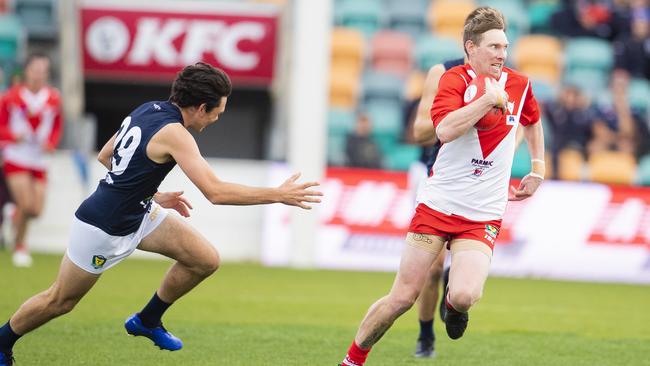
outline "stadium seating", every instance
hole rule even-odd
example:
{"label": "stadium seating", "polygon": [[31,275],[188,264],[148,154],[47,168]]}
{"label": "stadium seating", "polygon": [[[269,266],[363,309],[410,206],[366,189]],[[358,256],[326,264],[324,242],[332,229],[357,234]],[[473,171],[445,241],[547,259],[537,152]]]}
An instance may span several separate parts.
{"label": "stadium seating", "polygon": [[387,8],[389,17],[388,22],[390,29],[406,33],[410,35],[413,40],[421,34],[427,31],[427,27],[424,15],[426,14],[429,4],[429,0],[388,0]]}
{"label": "stadium seating", "polygon": [[533,79],[531,82],[533,93],[538,101],[538,102],[542,103],[547,102],[552,100],[556,97],[558,92],[556,84],[548,82],[544,80],[537,80]]}
{"label": "stadium seating", "polygon": [[552,83],[557,83],[561,75],[562,51],[562,46],[560,40],[552,36],[544,35],[528,35],[520,38],[513,48],[513,59],[518,70],[535,79],[542,79]]}
{"label": "stadium seating", "polygon": [[354,71],[344,67],[337,68],[333,67],[330,69],[329,82],[329,102],[330,106],[351,109],[356,107],[360,89],[360,84],[358,75]]}
{"label": "stadium seating", "polygon": [[42,39],[53,39],[58,36],[58,20],[56,4],[55,0],[21,0],[15,2],[14,9],[15,14],[20,18],[22,23],[25,27],[30,37],[36,37]]}
{"label": "stadium seating", "polygon": [[339,21],[342,26],[354,28],[360,31],[368,38],[369,38],[383,26],[383,15],[384,15],[381,3],[375,0],[345,0],[340,2],[338,6],[339,8],[338,13]]}
{"label": "stadium seating", "polygon": [[402,102],[404,82],[400,78],[392,74],[383,72],[372,71],[365,74],[363,78],[364,90],[363,89],[364,101],[366,104],[373,103],[381,103],[388,104],[391,106],[401,107]]}
{"label": "stadium seating", "polygon": [[416,161],[417,161],[420,155],[420,150],[421,150],[419,146],[404,144],[397,144],[392,147],[385,155],[385,164],[387,169],[394,170],[408,170],[411,165]]}
{"label": "stadium seating", "polygon": [[597,153],[591,154],[589,161],[589,177],[591,181],[612,184],[631,184],[635,181],[636,169],[636,162],[634,156],[628,153],[612,151],[604,151]]}
{"label": "stadium seating", "polygon": [[568,39],[565,46],[566,70],[571,71],[578,69],[583,69],[596,70],[605,73],[609,72],[613,64],[613,53],[611,44],[604,40],[596,38],[583,37]]}
{"label": "stadium seating", "polygon": [[357,30],[349,28],[338,27],[333,29],[331,37],[331,62],[333,68],[346,68],[357,75],[360,75],[363,65],[364,59],[365,41],[362,33]]}
{"label": "stadium seating", "polygon": [[565,180],[579,181],[583,179],[585,166],[582,154],[578,151],[571,149],[565,149],[560,152],[558,156],[558,166],[557,170],[558,174],[557,179]]}
{"label": "stadium seating", "polygon": [[410,71],[412,66],[413,42],[408,34],[394,31],[379,31],[373,37],[371,43],[371,63],[374,70],[381,72],[385,72],[395,74],[401,77],[405,77]]}
{"label": "stadium seating", "polygon": [[462,43],[462,36],[464,21],[467,16],[477,5],[471,1],[464,1],[438,0],[433,2],[428,15],[431,31],[437,35],[450,37]]}
{"label": "stadium seating", "polygon": [[650,83],[648,80],[635,78],[630,81],[628,92],[629,103],[632,108],[641,111],[642,113],[646,113],[650,111]]}
{"label": "stadium seating", "polygon": [[512,44],[516,43],[519,38],[524,34],[528,33],[530,26],[526,7],[524,1],[518,0],[479,0],[479,5],[489,6],[494,8],[500,10],[506,19],[507,25],[506,33],[509,41]]}
{"label": "stadium seating", "polygon": [[426,72],[433,65],[452,59],[463,57],[464,53],[462,46],[456,39],[444,36],[424,35],[419,38],[416,42],[415,53],[416,63],[419,69]]}
{"label": "stadium seating", "polygon": [[637,171],[638,183],[645,186],[650,186],[650,155],[644,155],[640,160],[639,165]]}
{"label": "stadium seating", "polygon": [[528,18],[530,22],[530,31],[534,33],[543,33],[549,34],[554,33],[551,24],[551,15],[560,8],[560,3],[556,0],[535,0],[528,3]]}
{"label": "stadium seating", "polygon": [[378,145],[384,155],[388,153],[397,143],[401,139],[403,131],[402,115],[402,111],[399,105],[385,103],[379,100],[369,102],[364,108],[369,117],[372,124],[372,137]]}

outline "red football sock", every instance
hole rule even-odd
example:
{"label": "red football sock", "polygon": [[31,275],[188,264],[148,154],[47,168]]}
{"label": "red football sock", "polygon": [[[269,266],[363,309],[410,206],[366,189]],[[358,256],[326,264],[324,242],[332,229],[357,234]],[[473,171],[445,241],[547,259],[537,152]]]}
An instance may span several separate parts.
{"label": "red football sock", "polygon": [[364,350],[357,346],[355,341],[353,341],[344,360],[343,361],[342,365],[351,366],[363,366],[370,351],[370,348]]}

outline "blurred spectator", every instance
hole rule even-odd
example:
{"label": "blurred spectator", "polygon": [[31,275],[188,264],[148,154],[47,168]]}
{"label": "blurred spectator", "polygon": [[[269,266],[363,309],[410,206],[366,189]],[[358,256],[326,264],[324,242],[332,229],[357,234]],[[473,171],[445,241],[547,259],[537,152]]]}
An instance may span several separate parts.
{"label": "blurred spectator", "polygon": [[367,113],[358,113],[354,130],[347,136],[346,147],[346,154],[347,166],[356,167],[378,169],[382,167],[382,157],[378,147],[371,137],[372,125]]}
{"label": "blurred spectator", "polygon": [[551,151],[553,158],[554,176],[557,176],[558,156],[561,151],[567,149],[578,150],[583,156],[586,152],[587,145],[591,137],[593,124],[595,119],[594,111],[589,108],[589,100],[576,86],[568,84],[562,87],[556,100],[546,103],[543,108],[548,122],[553,134],[552,141]]}
{"label": "blurred spectator", "polygon": [[604,0],[564,0],[560,10],[551,16],[551,22],[554,29],[564,36],[573,37],[597,37],[605,39],[612,40],[621,34],[627,33],[629,28],[629,16],[628,7],[623,4],[618,4],[620,1],[614,4],[610,1]]}
{"label": "blurred spectator", "polygon": [[593,106],[593,120],[590,139],[587,146],[587,151],[589,155],[608,150],[612,150],[625,152],[631,154],[635,154],[635,141],[629,127],[621,128],[615,108],[610,105]]}
{"label": "blurred spectator", "polygon": [[613,43],[615,55],[615,73],[626,73],[618,76],[624,76],[650,79],[650,9],[645,8],[634,10],[631,25],[631,33],[620,37]]}

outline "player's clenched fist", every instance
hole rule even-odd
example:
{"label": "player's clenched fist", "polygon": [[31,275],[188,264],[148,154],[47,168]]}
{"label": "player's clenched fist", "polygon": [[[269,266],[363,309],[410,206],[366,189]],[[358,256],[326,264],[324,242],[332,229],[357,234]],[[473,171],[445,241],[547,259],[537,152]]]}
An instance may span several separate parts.
{"label": "player's clenched fist", "polygon": [[489,101],[493,104],[495,108],[498,108],[505,112],[507,108],[508,97],[509,98],[508,94],[501,86],[498,82],[492,78],[485,78],[485,93]]}

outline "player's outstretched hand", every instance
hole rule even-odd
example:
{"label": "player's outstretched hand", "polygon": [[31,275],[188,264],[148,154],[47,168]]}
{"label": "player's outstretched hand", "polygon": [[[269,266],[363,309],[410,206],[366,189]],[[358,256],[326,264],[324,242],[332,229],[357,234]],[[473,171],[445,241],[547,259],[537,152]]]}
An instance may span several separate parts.
{"label": "player's outstretched hand", "polygon": [[281,202],[286,205],[295,206],[305,209],[311,209],[311,206],[306,203],[319,203],[322,201],[318,197],[323,195],[322,192],[308,189],[319,185],[319,183],[317,182],[297,183],[297,179],[300,177],[300,173],[295,173],[282,184],[278,188],[281,194]]}
{"label": "player's outstretched hand", "polygon": [[190,212],[189,210],[193,208],[190,202],[186,198],[182,196],[184,192],[182,191],[178,191],[176,192],[158,192],[153,196],[154,201],[162,207],[176,210],[181,216],[186,217],[190,217]]}
{"label": "player's outstretched hand", "polygon": [[510,186],[510,190],[508,199],[511,201],[520,201],[525,199],[533,195],[543,180],[541,178],[529,175],[526,175],[521,181],[518,188],[513,187],[515,186]]}
{"label": "player's outstretched hand", "polygon": [[496,109],[500,109],[504,112],[507,110],[508,94],[501,86],[497,81],[491,78],[485,78],[485,86],[486,90],[485,94],[488,95],[489,99]]}

